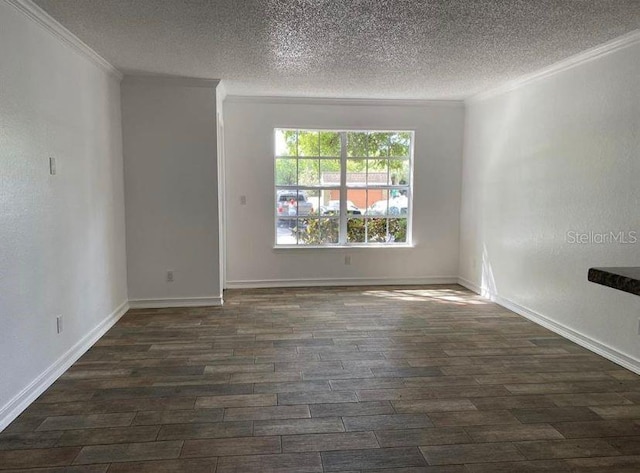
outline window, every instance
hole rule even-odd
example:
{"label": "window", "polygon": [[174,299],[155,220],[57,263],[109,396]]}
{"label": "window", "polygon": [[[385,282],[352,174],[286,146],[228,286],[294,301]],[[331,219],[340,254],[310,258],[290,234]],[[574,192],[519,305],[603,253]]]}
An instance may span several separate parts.
{"label": "window", "polygon": [[411,213],[413,131],[347,131],[275,129],[275,221],[277,246],[336,246],[345,245],[372,246],[405,245],[410,243]]}

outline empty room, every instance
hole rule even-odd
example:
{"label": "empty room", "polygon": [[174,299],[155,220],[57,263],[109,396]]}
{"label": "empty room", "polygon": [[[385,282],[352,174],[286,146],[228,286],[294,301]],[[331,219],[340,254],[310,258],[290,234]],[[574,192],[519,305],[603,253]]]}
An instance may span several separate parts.
{"label": "empty room", "polygon": [[0,0],[0,472],[63,473],[533,473],[632,473],[640,470],[640,0]]}

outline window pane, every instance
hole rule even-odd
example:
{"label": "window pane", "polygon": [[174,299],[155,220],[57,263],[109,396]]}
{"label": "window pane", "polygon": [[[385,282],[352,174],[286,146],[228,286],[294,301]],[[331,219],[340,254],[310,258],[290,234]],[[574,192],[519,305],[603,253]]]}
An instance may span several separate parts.
{"label": "window pane", "polygon": [[297,156],[297,130],[285,130],[277,129],[275,133],[276,156]]}
{"label": "window pane", "polygon": [[368,133],[364,132],[347,132],[347,157],[366,157],[367,153]]}
{"label": "window pane", "polygon": [[287,159],[277,158],[276,163],[275,180],[277,186],[282,185],[296,185],[297,181],[297,168],[296,159]]}
{"label": "window pane", "polygon": [[369,134],[368,143],[368,152],[367,156],[374,157],[387,157],[389,154],[389,133],[383,132],[374,132]]}
{"label": "window pane", "polygon": [[311,199],[315,193],[316,196],[318,192],[289,190],[285,190],[279,189],[276,194],[275,210],[277,216],[282,218],[291,217],[304,217],[313,213],[314,209],[313,203]]}
{"label": "window pane", "polygon": [[390,152],[390,156],[395,157],[410,157],[410,151],[411,133],[407,132],[400,132],[398,133],[394,133],[390,135]]}
{"label": "window pane", "polygon": [[320,216],[338,216],[340,212],[340,199],[341,195],[340,190],[336,189],[327,189],[322,191],[320,206]]}
{"label": "window pane", "polygon": [[319,156],[320,152],[319,143],[319,133],[315,131],[308,131],[300,130],[298,134],[298,156]]}
{"label": "window pane", "polygon": [[360,218],[349,218],[347,221],[347,242],[352,243],[365,243],[365,223],[364,219]]}
{"label": "window pane", "polygon": [[401,215],[406,216],[408,213],[408,198],[406,189],[398,188],[394,188],[389,191],[390,196],[389,199],[389,205],[388,214],[392,216],[397,216]]}
{"label": "window pane", "polygon": [[279,245],[293,245],[297,244],[295,231],[294,233],[293,229],[295,228],[295,219],[278,219],[276,243]]}
{"label": "window pane", "polygon": [[374,186],[389,185],[389,164],[388,159],[384,158],[382,159],[371,159],[367,160],[367,167],[368,171],[367,182],[368,186]]}
{"label": "window pane", "polygon": [[298,243],[300,245],[318,245],[320,240],[319,235],[320,235],[318,222],[319,222],[318,218],[309,217],[302,219],[298,219],[296,223],[296,228],[293,230],[297,233]]}
{"label": "window pane", "polygon": [[389,162],[390,174],[391,180],[391,184],[408,185],[410,181],[410,164],[409,160],[391,159]]}
{"label": "window pane", "polygon": [[388,226],[390,242],[402,243],[406,242],[407,228],[407,218],[392,218],[388,220]]}
{"label": "window pane", "polygon": [[298,186],[316,186],[320,185],[320,163],[318,159],[298,159]]}
{"label": "window pane", "polygon": [[388,213],[388,196],[389,192],[385,189],[368,189],[368,206],[366,214],[370,216],[386,216]]}
{"label": "window pane", "polygon": [[320,244],[337,244],[339,241],[339,220],[336,218],[323,218],[319,220],[320,232]]}
{"label": "window pane", "polygon": [[327,157],[340,157],[341,153],[341,148],[340,133],[336,132],[320,132],[320,156]]}
{"label": "window pane", "polygon": [[364,188],[360,189],[347,189],[347,201],[346,203],[348,215],[352,216],[355,215],[363,215],[366,208],[367,196],[367,190]]}
{"label": "window pane", "polygon": [[367,241],[369,242],[382,243],[387,241],[387,218],[368,218],[366,224],[367,222]]}
{"label": "window pane", "polygon": [[340,172],[341,168],[339,159],[320,159],[321,184],[327,186],[340,186]]}
{"label": "window pane", "polygon": [[293,191],[287,190],[277,190],[276,195],[275,207],[276,215],[283,218],[291,216],[293,217],[297,216],[297,206],[298,192],[294,190]]}
{"label": "window pane", "polygon": [[366,187],[366,160],[362,159],[347,159],[346,165],[347,169],[346,184],[350,187]]}
{"label": "window pane", "polygon": [[304,193],[307,205],[308,211],[304,212],[304,214],[300,208],[300,206],[305,204],[299,204],[299,210],[301,211],[301,215],[318,215],[319,210],[321,206],[322,199],[321,195],[323,190],[317,189],[310,189],[304,191]]}

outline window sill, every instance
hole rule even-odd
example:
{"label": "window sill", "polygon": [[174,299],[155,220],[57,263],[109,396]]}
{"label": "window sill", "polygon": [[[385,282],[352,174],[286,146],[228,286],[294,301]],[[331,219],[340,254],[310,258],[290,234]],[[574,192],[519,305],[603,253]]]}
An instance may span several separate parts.
{"label": "window sill", "polygon": [[400,244],[376,244],[360,245],[356,244],[348,245],[278,245],[272,246],[274,250],[306,249],[321,249],[325,250],[330,249],[337,249],[341,250],[350,249],[404,249],[415,248],[415,244],[405,243]]}

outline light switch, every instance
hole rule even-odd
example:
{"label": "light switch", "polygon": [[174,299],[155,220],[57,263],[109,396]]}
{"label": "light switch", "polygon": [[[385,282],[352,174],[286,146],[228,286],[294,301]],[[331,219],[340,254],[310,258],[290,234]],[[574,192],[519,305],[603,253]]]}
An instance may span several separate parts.
{"label": "light switch", "polygon": [[49,157],[50,176],[51,175],[56,175],[56,159],[53,157]]}

